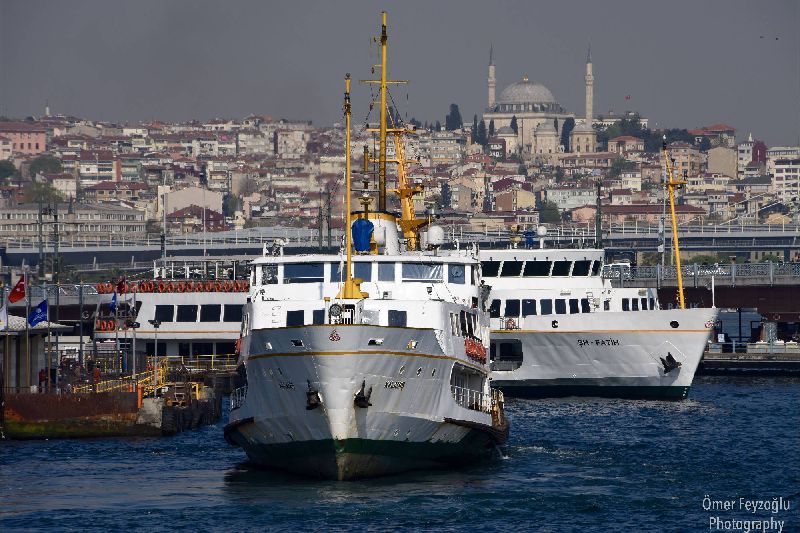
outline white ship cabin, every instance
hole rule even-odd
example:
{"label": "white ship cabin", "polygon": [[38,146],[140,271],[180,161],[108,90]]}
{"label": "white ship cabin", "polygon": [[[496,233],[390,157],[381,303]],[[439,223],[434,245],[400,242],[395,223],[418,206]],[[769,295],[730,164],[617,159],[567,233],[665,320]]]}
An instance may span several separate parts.
{"label": "white ship cabin", "polygon": [[604,251],[600,249],[520,249],[480,250],[483,280],[491,287],[489,307],[492,329],[518,329],[523,319],[529,316],[577,314],[603,312],[636,312],[660,309],[656,289],[634,288],[612,288],[611,281],[602,276]]}
{"label": "white ship cabin", "polygon": [[[143,369],[147,359],[157,352],[159,356],[182,361],[189,367],[189,361],[200,364],[204,361],[216,364],[226,359],[236,361],[236,342],[239,337],[244,306],[248,295],[251,256],[217,258],[188,258],[154,262],[152,272],[128,280],[125,292],[117,294],[117,310],[113,313],[107,301],[97,307],[94,337],[100,343],[118,342],[122,352],[128,354],[136,352],[138,369]],[[113,290],[109,282],[106,290]]]}
{"label": "white ship cabin", "polygon": [[[353,257],[353,275],[362,281],[359,289],[369,297],[359,300],[344,300],[341,317],[329,319],[329,309],[343,285],[345,263],[341,257],[332,255],[268,256],[253,261],[251,277],[251,297],[254,307],[251,328],[256,329],[335,323],[417,328],[432,328],[452,331],[455,336],[489,338],[479,325],[480,274],[478,261],[466,251],[440,255],[406,253],[401,255],[357,255]],[[262,312],[261,302],[268,303],[269,312]]]}

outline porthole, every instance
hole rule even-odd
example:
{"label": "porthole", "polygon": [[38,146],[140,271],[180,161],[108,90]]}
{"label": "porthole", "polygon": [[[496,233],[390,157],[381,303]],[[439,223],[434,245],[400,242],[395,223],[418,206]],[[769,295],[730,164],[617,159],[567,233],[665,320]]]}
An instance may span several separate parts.
{"label": "porthole", "polygon": [[679,326],[679,322],[674,320],[670,322],[670,326],[674,329],[677,329]]}
{"label": "porthole", "polygon": [[402,376],[405,370],[405,366],[404,365],[400,367],[399,371],[399,375],[401,375]]}

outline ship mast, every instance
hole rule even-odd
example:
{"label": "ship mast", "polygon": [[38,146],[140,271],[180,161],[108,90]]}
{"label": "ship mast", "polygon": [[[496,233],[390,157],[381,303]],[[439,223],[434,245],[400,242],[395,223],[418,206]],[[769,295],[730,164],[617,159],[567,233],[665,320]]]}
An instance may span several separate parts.
{"label": "ship mast", "polygon": [[[378,175],[378,212],[386,213],[386,194],[387,132],[394,132],[396,128],[388,128],[387,107],[388,84],[407,84],[406,80],[387,80],[387,50],[388,46],[387,25],[387,12],[381,12],[382,21],[380,42],[381,46],[381,64],[376,66],[380,66],[380,79],[374,80],[360,80],[360,83],[377,84],[381,87],[379,91],[380,97],[380,121],[378,130],[379,134]],[[374,128],[366,131],[376,131]]]}
{"label": "ship mast", "polygon": [[672,162],[669,156],[667,146],[666,137],[663,138],[662,149],[663,158],[666,170],[666,185],[669,195],[673,243],[677,273],[677,277],[679,304],[681,309],[685,309],[684,291],[681,266],[679,242],[677,227],[677,221],[675,209],[675,204],[674,189],[688,183],[684,180],[677,180],[674,178]]}
{"label": "ship mast", "polygon": [[360,280],[353,279],[352,272],[352,224],[351,201],[352,192],[351,183],[351,128],[350,75],[349,72],[345,77],[345,90],[343,107],[345,119],[346,138],[345,141],[345,152],[346,202],[346,271],[344,284],[337,298],[350,299],[359,299],[365,296],[360,290]]}

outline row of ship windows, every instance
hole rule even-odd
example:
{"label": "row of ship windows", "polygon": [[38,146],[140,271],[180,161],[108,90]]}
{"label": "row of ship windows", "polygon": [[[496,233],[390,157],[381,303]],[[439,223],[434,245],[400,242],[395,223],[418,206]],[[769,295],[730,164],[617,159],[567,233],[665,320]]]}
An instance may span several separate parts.
{"label": "row of ship windows", "polygon": [[[503,301],[496,299],[492,301],[489,309],[491,318],[507,317],[515,318],[533,315],[570,314],[591,313],[591,305],[588,298],[573,299],[542,299],[538,300],[532,299],[511,299]],[[655,298],[622,298],[622,311],[656,310]],[[610,300],[604,300],[603,307],[605,311],[610,311]]]}
{"label": "row of ship windows", "polygon": [[[306,320],[306,310],[294,310],[286,312],[286,326],[303,326],[309,324]],[[407,327],[407,312],[398,310],[388,310],[388,326],[403,327]],[[324,309],[311,310],[311,324],[318,325],[326,324],[326,318]]]}
{"label": "row of ship windows", "polygon": [[507,260],[499,261],[482,261],[482,277],[537,277],[560,276],[585,277],[590,275],[597,276],[600,272],[603,262],[599,260],[579,260],[575,261],[563,260],[552,261],[546,260],[540,261],[536,260],[530,261]]}
{"label": "row of ship windows", "polygon": [[462,310],[460,313],[450,313],[450,322],[452,335],[457,337],[472,338],[479,340],[482,338],[480,326],[476,315]]}
{"label": "row of ship windows", "polygon": [[[236,352],[235,342],[223,341],[225,342],[182,342],[178,343],[178,351],[177,355],[180,357],[193,357],[213,355],[234,355]],[[158,342],[158,357],[167,357],[167,343],[163,342]],[[153,356],[155,349],[155,342],[146,342],[146,352],[147,356]],[[174,353],[169,355],[175,355]]]}
{"label": "row of ship windows", "polygon": [[[396,282],[398,275],[398,264],[402,281],[407,282],[442,282],[445,278],[445,270],[448,283],[459,284],[466,284],[466,266],[459,264],[410,263],[376,262],[353,262],[353,276],[365,282],[375,281],[386,282]],[[284,263],[283,268],[283,283],[320,283],[325,281],[325,270],[329,272],[328,276],[329,282],[340,282],[344,277],[341,263],[319,263]],[[281,283],[277,264],[262,264],[260,270],[260,278],[252,280],[253,284],[267,285]]]}
{"label": "row of ship windows", "polygon": [[222,322],[241,322],[242,318],[242,305],[236,304],[230,305],[210,304],[200,306],[196,305],[156,305],[154,318],[162,323],[169,322],[198,322],[198,314],[199,316],[199,322],[219,322],[222,317]]}

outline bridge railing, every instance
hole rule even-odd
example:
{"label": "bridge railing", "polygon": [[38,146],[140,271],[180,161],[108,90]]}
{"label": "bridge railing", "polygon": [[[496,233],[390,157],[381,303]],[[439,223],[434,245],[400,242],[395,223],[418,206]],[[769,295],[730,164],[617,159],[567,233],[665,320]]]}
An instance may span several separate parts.
{"label": "bridge railing", "polygon": [[[682,265],[681,271],[685,283],[692,279],[698,279],[709,280],[713,277],[716,281],[728,284],[735,284],[736,280],[762,281],[766,284],[784,280],[788,278],[800,278],[800,263],[784,263],[764,262],[762,263],[738,263],[706,265],[702,264],[694,264]],[[634,285],[636,281],[660,281],[677,279],[677,270],[676,266],[644,265],[631,267],[611,264],[605,266],[602,274],[604,278],[630,285]]]}

